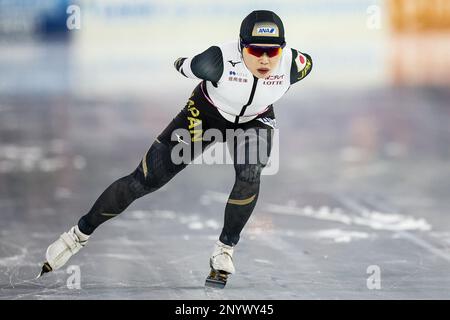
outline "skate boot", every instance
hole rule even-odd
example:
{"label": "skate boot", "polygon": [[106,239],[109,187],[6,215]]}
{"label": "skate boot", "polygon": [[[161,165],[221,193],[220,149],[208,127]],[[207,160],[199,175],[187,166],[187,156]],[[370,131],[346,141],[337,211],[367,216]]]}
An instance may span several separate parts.
{"label": "skate boot", "polygon": [[64,233],[53,243],[49,246],[46,252],[46,261],[43,266],[38,278],[44,274],[51,271],[56,270],[60,268],[76,253],[83,247],[85,246],[88,240],[89,236],[84,234],[79,230],[78,226],[73,226],[69,231]]}
{"label": "skate boot", "polygon": [[220,241],[217,241],[214,250],[210,259],[210,265],[211,269],[210,273],[206,279],[205,286],[217,288],[224,288],[226,284],[229,274],[234,274],[235,270],[232,257],[233,253],[233,247],[224,244]]}

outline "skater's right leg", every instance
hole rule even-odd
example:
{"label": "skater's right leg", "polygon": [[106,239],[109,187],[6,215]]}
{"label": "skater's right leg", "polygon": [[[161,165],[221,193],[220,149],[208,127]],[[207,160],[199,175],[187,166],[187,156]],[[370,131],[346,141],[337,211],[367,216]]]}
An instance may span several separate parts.
{"label": "skater's right leg", "polygon": [[[223,121],[214,106],[209,106],[198,85],[185,107],[170,123],[158,137],[143,158],[136,170],[130,174],[117,180],[106,189],[95,202],[90,211],[79,220],[78,225],[72,228],[69,232],[65,233],[47,249],[47,261],[42,271],[47,272],[60,267],[65,264],[70,257],[81,249],[86,243],[88,238],[99,225],[123,212],[133,201],[160,188],[184,168],[193,159],[209,145],[214,142],[202,140],[203,129],[220,125]],[[172,148],[179,146],[189,145],[190,153],[185,162],[180,163],[172,161]],[[176,137],[176,131],[181,129],[188,133],[184,140]],[[195,147],[200,144],[200,148]]]}
{"label": "skater's right leg", "polygon": [[157,190],[164,185],[187,165],[174,165],[170,159],[171,148],[157,139],[152,145],[134,172],[126,176],[119,179],[113,183],[102,193],[88,213],[79,220],[78,225],[81,232],[88,235],[92,234],[99,225],[123,212],[133,201],[145,195]]}
{"label": "skater's right leg", "polygon": [[100,196],[94,204],[90,211],[79,220],[78,225],[72,227],[69,231],[64,233],[52,244],[48,248],[46,254],[46,263],[43,269],[44,273],[49,271],[58,269],[64,265],[72,256],[85,246],[89,237],[99,225],[123,212],[133,201],[160,188],[187,165],[183,164],[175,165],[170,161],[170,148],[166,145],[157,139],[152,145],[134,172],[113,182]]}
{"label": "skater's right leg", "polygon": [[[205,150],[205,149],[215,141],[203,141],[203,131],[213,127],[224,127],[225,120],[221,117],[216,108],[208,103],[201,90],[201,85],[198,85],[185,106],[161,133],[145,155],[137,168],[133,173],[118,180],[109,186],[98,199],[88,213],[79,220],[78,227],[85,234],[90,235],[102,223],[120,214],[135,200],[162,187],[179,172],[186,167],[188,163]],[[182,156],[177,159],[172,159],[172,150],[175,155]]]}

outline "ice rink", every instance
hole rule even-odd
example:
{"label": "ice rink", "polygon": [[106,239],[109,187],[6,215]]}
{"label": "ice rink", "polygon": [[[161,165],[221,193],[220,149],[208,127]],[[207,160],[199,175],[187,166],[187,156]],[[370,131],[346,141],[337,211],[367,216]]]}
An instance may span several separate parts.
{"label": "ice rink", "polygon": [[[279,134],[279,170],[276,175],[263,175],[258,203],[234,253],[236,274],[231,276],[224,290],[205,289],[204,283],[209,270],[209,257],[222,228],[225,204],[234,181],[234,171],[231,165],[191,165],[161,189],[136,201],[122,214],[99,227],[86,246],[63,268],[35,280],[44,260],[46,248],[88,211],[101,192],[115,180],[133,171],[155,138],[186,103],[197,82],[183,78],[162,58],[142,67],[144,71],[156,70],[151,79],[139,73],[140,58],[124,60],[121,52],[111,59],[99,60],[78,54],[89,49],[74,49],[70,43],[45,43],[26,40],[13,42],[3,37],[0,45],[0,299],[335,299],[450,299],[450,92],[447,85],[404,85],[384,80],[377,67],[386,61],[380,53],[386,45],[366,44],[357,54],[348,48],[334,48],[332,53],[341,58],[348,53],[356,61],[351,71],[352,61],[345,61],[341,69],[332,62],[319,39],[311,46],[317,58],[311,77],[296,85],[275,105]],[[123,83],[136,76],[138,89],[120,92],[120,73],[124,74]],[[367,57],[369,76],[359,70]],[[71,287],[75,274],[80,281],[80,288]]]}
{"label": "ice rink", "polygon": [[[70,275],[65,267],[39,280],[31,280],[39,271],[46,247],[85,213],[105,187],[134,168],[164,123],[171,119],[169,112],[158,116],[158,121],[148,120],[146,110],[148,104],[135,102],[82,101],[66,97],[1,98],[1,111],[0,206],[1,210],[0,265],[0,298],[5,299],[83,299],[87,298],[194,299],[306,299],[449,298],[450,276],[448,269],[450,261],[450,208],[449,126],[448,92],[433,93],[433,99],[429,99],[430,91],[394,91],[368,92],[348,99],[332,92],[303,100],[301,109],[293,98],[279,102],[277,116],[280,129],[280,169],[277,175],[263,177],[259,202],[235,252],[236,274],[232,276],[224,291],[205,290],[203,283],[208,270],[209,254],[222,226],[224,206],[234,178],[231,165],[193,165],[184,170],[162,189],[135,202],[120,216],[99,227],[86,248],[70,261],[81,269],[81,290],[67,288],[66,283]],[[368,266],[379,266],[381,274],[381,289],[368,290]]]}

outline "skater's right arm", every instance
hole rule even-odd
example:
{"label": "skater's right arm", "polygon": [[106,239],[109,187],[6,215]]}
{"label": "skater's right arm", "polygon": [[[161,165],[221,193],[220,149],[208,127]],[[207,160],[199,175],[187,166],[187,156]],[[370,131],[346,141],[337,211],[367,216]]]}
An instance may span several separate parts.
{"label": "skater's right arm", "polygon": [[222,53],[220,48],[216,46],[212,46],[200,54],[199,54],[191,58],[187,58],[183,57],[177,59],[174,63],[175,68],[182,74],[186,77],[194,79],[200,79],[215,82],[219,81],[223,73],[224,68],[223,63]]}

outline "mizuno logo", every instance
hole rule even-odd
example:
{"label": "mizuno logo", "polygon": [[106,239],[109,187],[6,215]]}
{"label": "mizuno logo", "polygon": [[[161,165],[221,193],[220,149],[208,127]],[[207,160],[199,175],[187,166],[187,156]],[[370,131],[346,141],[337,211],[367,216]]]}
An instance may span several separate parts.
{"label": "mizuno logo", "polygon": [[231,60],[227,61],[234,67],[237,66],[235,65],[242,62],[240,61],[234,62]]}

